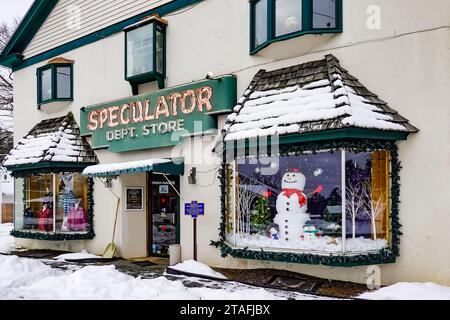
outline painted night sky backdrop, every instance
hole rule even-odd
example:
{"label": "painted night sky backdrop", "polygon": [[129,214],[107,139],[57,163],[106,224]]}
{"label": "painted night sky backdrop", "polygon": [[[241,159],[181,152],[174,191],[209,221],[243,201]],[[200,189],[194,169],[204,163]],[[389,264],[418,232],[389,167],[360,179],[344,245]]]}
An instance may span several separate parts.
{"label": "painted night sky backdrop", "polygon": [[[308,205],[310,213],[318,214],[322,214],[327,205],[333,205],[340,204],[340,197],[336,197],[336,190],[341,188],[341,152],[335,152],[334,153],[326,152],[315,154],[284,157],[278,158],[278,170],[273,168],[272,175],[262,174],[264,168],[270,167],[270,164],[265,163],[253,164],[246,163],[239,164],[239,170],[240,180],[242,184],[250,183],[255,185],[255,181],[251,182],[245,177],[249,177],[261,183],[261,192],[267,191],[266,185],[272,188],[273,196],[269,199],[271,207],[275,205],[277,193],[281,191],[281,181],[282,177],[287,170],[293,168],[299,168],[306,178],[306,185],[304,193],[308,195],[311,201],[311,194],[320,184],[325,189],[320,193],[320,197],[314,205],[312,200]],[[370,153],[347,153],[347,166],[354,166],[360,174],[362,179],[370,178],[370,161],[371,157]],[[322,172],[319,174],[318,169]]]}

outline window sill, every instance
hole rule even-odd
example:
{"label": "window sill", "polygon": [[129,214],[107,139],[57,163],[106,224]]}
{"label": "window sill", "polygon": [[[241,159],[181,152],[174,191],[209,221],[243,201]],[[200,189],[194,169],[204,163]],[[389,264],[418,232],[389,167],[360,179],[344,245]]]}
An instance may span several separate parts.
{"label": "window sill", "polygon": [[146,73],[143,74],[127,77],[124,79],[129,82],[132,88],[134,96],[135,95],[137,95],[137,88],[138,86],[143,84],[148,83],[155,81],[157,81],[159,89],[164,89],[165,84],[164,81],[165,76],[161,74],[153,71]]}
{"label": "window sill", "polygon": [[293,33],[277,37],[273,39],[271,39],[258,46],[257,47],[250,50],[250,55],[254,55],[265,48],[274,43],[291,39],[299,37],[306,35],[317,35],[328,34],[343,33],[342,29],[316,29],[318,30],[314,30],[302,31]]}
{"label": "window sill", "polygon": [[38,110],[41,110],[49,114],[60,112],[64,110],[66,108],[73,102],[73,98],[68,98],[66,99],[53,99],[38,103]]}
{"label": "window sill", "polygon": [[291,263],[319,265],[339,267],[350,267],[391,263],[395,263],[396,257],[394,253],[388,249],[377,251],[343,253],[333,252],[335,253],[315,251],[317,252],[294,252],[285,250],[267,249],[267,251],[260,248],[238,247],[234,247],[225,242],[213,244],[220,249],[223,258],[229,255],[235,258],[282,262]]}
{"label": "window sill", "polygon": [[51,232],[29,231],[23,231],[13,230],[10,235],[15,238],[35,240],[58,241],[92,240],[95,236],[95,232],[91,231],[76,233],[55,233]]}

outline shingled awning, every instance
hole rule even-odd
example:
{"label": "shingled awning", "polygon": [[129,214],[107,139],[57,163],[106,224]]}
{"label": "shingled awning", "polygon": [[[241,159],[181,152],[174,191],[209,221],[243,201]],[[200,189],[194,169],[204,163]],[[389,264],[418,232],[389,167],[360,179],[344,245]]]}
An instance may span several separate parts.
{"label": "shingled awning", "polygon": [[406,134],[416,132],[417,128],[412,125],[375,94],[370,91],[345,69],[341,67],[337,58],[332,55],[328,55],[323,59],[294,66],[271,71],[261,70],[257,73],[225,124],[223,131],[225,141],[240,140],[275,135],[291,135],[352,128],[368,129],[392,133],[399,132]]}
{"label": "shingled awning", "polygon": [[15,171],[30,170],[34,168],[41,168],[52,169],[76,167],[81,169],[86,166],[98,163],[97,157],[88,142],[81,136],[79,127],[71,112],[67,116],[44,120],[35,126],[17,145],[6,157],[3,164],[8,170]]}

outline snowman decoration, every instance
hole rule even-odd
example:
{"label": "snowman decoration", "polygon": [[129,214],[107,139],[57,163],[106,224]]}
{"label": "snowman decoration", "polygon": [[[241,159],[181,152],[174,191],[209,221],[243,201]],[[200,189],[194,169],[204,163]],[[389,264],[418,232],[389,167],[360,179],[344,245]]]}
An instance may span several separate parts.
{"label": "snowman decoration", "polygon": [[[300,240],[304,233],[304,225],[310,220],[310,216],[307,212],[307,205],[308,201],[304,191],[306,183],[306,177],[296,168],[288,170],[284,175],[282,179],[282,191],[278,196],[276,203],[277,214],[274,219],[274,221],[279,227],[279,231],[280,239],[284,241],[291,241]],[[322,191],[322,186],[319,186],[313,193],[318,193]]]}

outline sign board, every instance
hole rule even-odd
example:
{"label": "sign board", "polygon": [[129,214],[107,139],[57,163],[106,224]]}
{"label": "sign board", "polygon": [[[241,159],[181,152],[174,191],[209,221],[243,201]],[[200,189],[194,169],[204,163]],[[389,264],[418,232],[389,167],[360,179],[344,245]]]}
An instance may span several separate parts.
{"label": "sign board", "polygon": [[203,215],[204,217],[205,212],[204,207],[205,209],[205,204],[203,203],[198,203],[197,201],[193,201],[190,203],[185,203],[185,215],[189,215],[193,218],[197,218],[199,215]]}
{"label": "sign board", "polygon": [[144,208],[143,204],[144,200],[143,194],[145,190],[141,187],[126,187],[126,197],[125,208],[126,210],[137,211],[142,211]]}
{"label": "sign board", "polygon": [[159,185],[159,194],[168,194],[169,192],[169,185]]}
{"label": "sign board", "polygon": [[229,75],[211,80],[206,80],[163,90],[148,94],[136,96],[92,106],[88,106],[81,109],[80,118],[80,128],[82,136],[92,136],[92,145],[94,149],[108,148],[112,152],[121,152],[177,145],[183,136],[185,136],[217,130],[217,122],[214,115],[231,112],[236,103],[237,85],[236,77]]}

